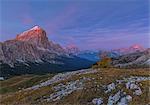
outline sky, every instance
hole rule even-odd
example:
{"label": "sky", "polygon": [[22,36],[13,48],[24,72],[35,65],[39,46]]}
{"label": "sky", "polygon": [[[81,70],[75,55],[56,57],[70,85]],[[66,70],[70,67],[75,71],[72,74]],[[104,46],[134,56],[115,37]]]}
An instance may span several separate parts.
{"label": "sky", "polygon": [[38,25],[44,29],[47,33],[48,38],[54,42],[59,44],[63,46],[67,46],[72,45],[77,46],[79,49],[84,50],[110,49],[128,47],[134,44],[138,44],[145,47],[150,47],[149,39],[150,41],[149,26],[149,0],[0,0],[0,41],[4,41],[6,40],[15,38],[17,34],[22,33],[22,32],[31,28],[36,25]]}

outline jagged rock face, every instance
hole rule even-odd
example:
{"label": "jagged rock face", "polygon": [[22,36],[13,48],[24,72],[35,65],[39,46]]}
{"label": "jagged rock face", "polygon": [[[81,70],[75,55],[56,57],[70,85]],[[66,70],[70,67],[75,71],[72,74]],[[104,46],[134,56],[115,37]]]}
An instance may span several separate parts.
{"label": "jagged rock face", "polygon": [[4,61],[5,59],[5,58],[2,48],[2,43],[0,43],[0,61]]}
{"label": "jagged rock face", "polygon": [[43,59],[44,55],[49,55],[47,54],[50,53],[49,56],[46,57],[49,58],[50,61],[50,58],[53,58],[58,54],[52,53],[49,52],[51,51],[44,49],[46,50],[42,50],[40,49],[35,45],[33,44],[20,41],[13,40],[11,41],[7,41],[4,43],[3,44],[2,49],[4,57],[3,61],[2,59],[3,63],[9,64],[10,66],[14,66],[14,63],[21,62],[42,62],[42,57]]}
{"label": "jagged rock face", "polygon": [[25,42],[35,45],[40,49],[42,50],[43,49],[47,49],[53,51],[55,51],[61,53],[65,53],[65,51],[59,44],[55,44],[51,41],[49,41],[45,31],[40,27],[38,26],[36,26],[32,28],[31,29],[24,32],[18,35],[17,36],[15,39],[17,41]]}
{"label": "jagged rock face", "polygon": [[31,29],[22,33],[19,35],[17,35],[16,40],[21,41],[28,41],[26,42],[31,43],[35,44],[40,47],[48,48],[49,44],[48,37],[46,36],[46,32],[41,28],[38,26],[36,26]]}

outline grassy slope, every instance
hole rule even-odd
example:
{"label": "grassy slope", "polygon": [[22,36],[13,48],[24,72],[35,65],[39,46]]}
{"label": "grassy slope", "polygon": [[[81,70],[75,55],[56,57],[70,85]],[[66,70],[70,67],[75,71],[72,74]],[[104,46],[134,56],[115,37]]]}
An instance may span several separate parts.
{"label": "grassy slope", "polygon": [[54,74],[48,74],[46,75],[29,75],[17,76],[10,79],[4,81],[0,81],[0,94],[4,94],[8,93],[6,94],[10,93],[15,92],[24,88],[30,87],[39,83],[46,80],[51,78],[53,75]]}
{"label": "grassy slope", "polygon": [[[18,105],[29,105],[33,104],[46,105],[68,105],[85,105],[89,104],[90,105],[93,98],[98,97],[102,97],[104,98],[104,102],[106,105],[108,98],[108,96],[111,94],[116,92],[118,90],[115,90],[109,94],[105,94],[102,90],[101,86],[111,83],[116,80],[118,79],[122,79],[123,77],[138,76],[149,76],[149,70],[147,69],[127,69],[123,70],[111,68],[110,69],[106,69],[98,70],[98,73],[90,74],[83,74],[79,76],[73,76],[69,79],[64,81],[61,81],[61,83],[65,83],[72,80],[76,80],[80,78],[87,77],[95,78],[95,79],[91,81],[87,81],[85,84],[85,88],[82,90],[76,91],[60,100],[54,103],[48,103],[44,102],[40,103],[40,98],[43,96],[48,96],[53,92],[52,85],[41,88],[37,90],[31,90],[27,92],[15,92],[19,90],[18,88],[24,88],[29,87],[47,79],[52,77],[52,75],[44,75],[40,76],[34,75],[35,76],[28,75],[15,77],[8,80],[4,81],[1,82],[1,89],[0,87],[2,99],[1,97],[1,104],[8,105],[12,105],[16,103]],[[141,82],[141,87],[143,92],[144,92],[141,96],[135,97],[134,97],[132,102],[129,104],[134,105],[144,105],[149,103],[149,89],[150,85],[149,83],[150,81],[143,81],[145,82]],[[131,94],[130,91],[127,90],[127,93]],[[119,89],[123,87],[124,86],[121,86],[117,88]],[[101,87],[97,87],[98,84]],[[7,91],[4,90],[6,89]]]}

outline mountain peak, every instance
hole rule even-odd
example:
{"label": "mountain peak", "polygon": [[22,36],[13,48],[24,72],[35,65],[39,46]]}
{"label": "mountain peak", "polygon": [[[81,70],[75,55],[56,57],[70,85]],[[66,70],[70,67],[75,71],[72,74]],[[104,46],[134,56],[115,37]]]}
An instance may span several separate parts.
{"label": "mountain peak", "polygon": [[32,28],[29,30],[44,30],[39,26],[37,25]]}
{"label": "mountain peak", "polygon": [[123,54],[125,54],[134,53],[138,51],[141,52],[145,50],[145,48],[144,48],[140,45],[139,44],[135,44],[127,48],[123,48],[112,50],[120,53]]}
{"label": "mountain peak", "polygon": [[79,52],[79,48],[75,45],[73,44],[69,44],[71,45],[66,46],[66,48],[65,48],[68,53],[71,54],[77,54]]}
{"label": "mountain peak", "polygon": [[34,26],[34,27],[26,31],[25,31],[22,33],[18,35],[17,34],[16,40],[23,41],[27,41],[27,42],[36,44],[40,46],[43,46],[44,43],[44,46],[47,46],[48,42],[49,44],[48,37],[47,38],[46,33],[42,28],[38,26]]}
{"label": "mountain peak", "polygon": [[30,29],[26,31],[25,31],[22,33],[16,36],[18,37],[15,37],[19,39],[25,37],[30,37],[35,36],[44,35],[40,33],[47,33],[39,26],[35,26]]}
{"label": "mountain peak", "polygon": [[143,49],[145,49],[140,45],[137,44],[133,45],[129,48],[138,49],[136,50],[141,49],[139,50]]}

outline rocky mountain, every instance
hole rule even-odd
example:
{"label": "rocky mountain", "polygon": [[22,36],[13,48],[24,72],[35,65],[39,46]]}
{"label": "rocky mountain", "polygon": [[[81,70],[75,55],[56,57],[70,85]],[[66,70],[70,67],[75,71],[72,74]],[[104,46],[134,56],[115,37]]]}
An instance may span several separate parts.
{"label": "rocky mountain", "polygon": [[38,26],[36,26],[32,28],[31,29],[24,32],[19,35],[18,34],[16,38],[15,39],[15,40],[20,41],[26,42],[32,44],[36,45],[38,48],[39,49],[41,48],[42,50],[42,48],[56,52],[57,52],[65,54],[65,50],[58,44],[55,44],[51,41],[49,41],[47,35],[46,37],[46,32],[40,27]]}
{"label": "rocky mountain", "polygon": [[142,52],[146,49],[144,48],[140,45],[136,44],[131,46],[127,48],[125,48],[115,49],[110,52],[118,53],[116,54],[120,55],[123,55],[137,52]]}
{"label": "rocky mountain", "polygon": [[[36,73],[55,72],[69,70],[74,70],[88,67],[93,63],[87,60],[83,59],[82,59],[78,57],[69,55],[66,51],[66,50],[62,48],[59,44],[56,44],[51,41],[49,41],[45,31],[41,28],[38,26],[36,26],[18,35],[17,36],[15,39],[9,40],[2,43],[0,43],[0,62],[1,72],[1,76],[16,75],[30,73]],[[82,61],[82,66],[81,64]]]}
{"label": "rocky mountain", "polygon": [[99,61],[100,59],[100,55],[105,52],[110,58],[116,58],[120,56],[126,55],[134,53],[139,53],[145,51],[145,47],[144,49],[142,46],[135,44],[137,45],[133,45],[127,48],[124,48],[116,49],[108,51],[102,50],[97,51],[87,50],[80,51],[79,48],[74,45],[67,46],[65,49],[69,54],[78,56],[78,57],[89,60],[95,62]]}
{"label": "rocky mountain", "polygon": [[66,45],[65,49],[67,53],[72,55],[76,55],[80,52],[79,48],[75,45],[72,44],[67,46]]}
{"label": "rocky mountain", "polygon": [[124,68],[133,68],[146,67],[150,67],[150,49],[149,48],[144,51],[142,52],[137,52],[131,53],[124,55],[114,58],[112,63],[115,67]]}

